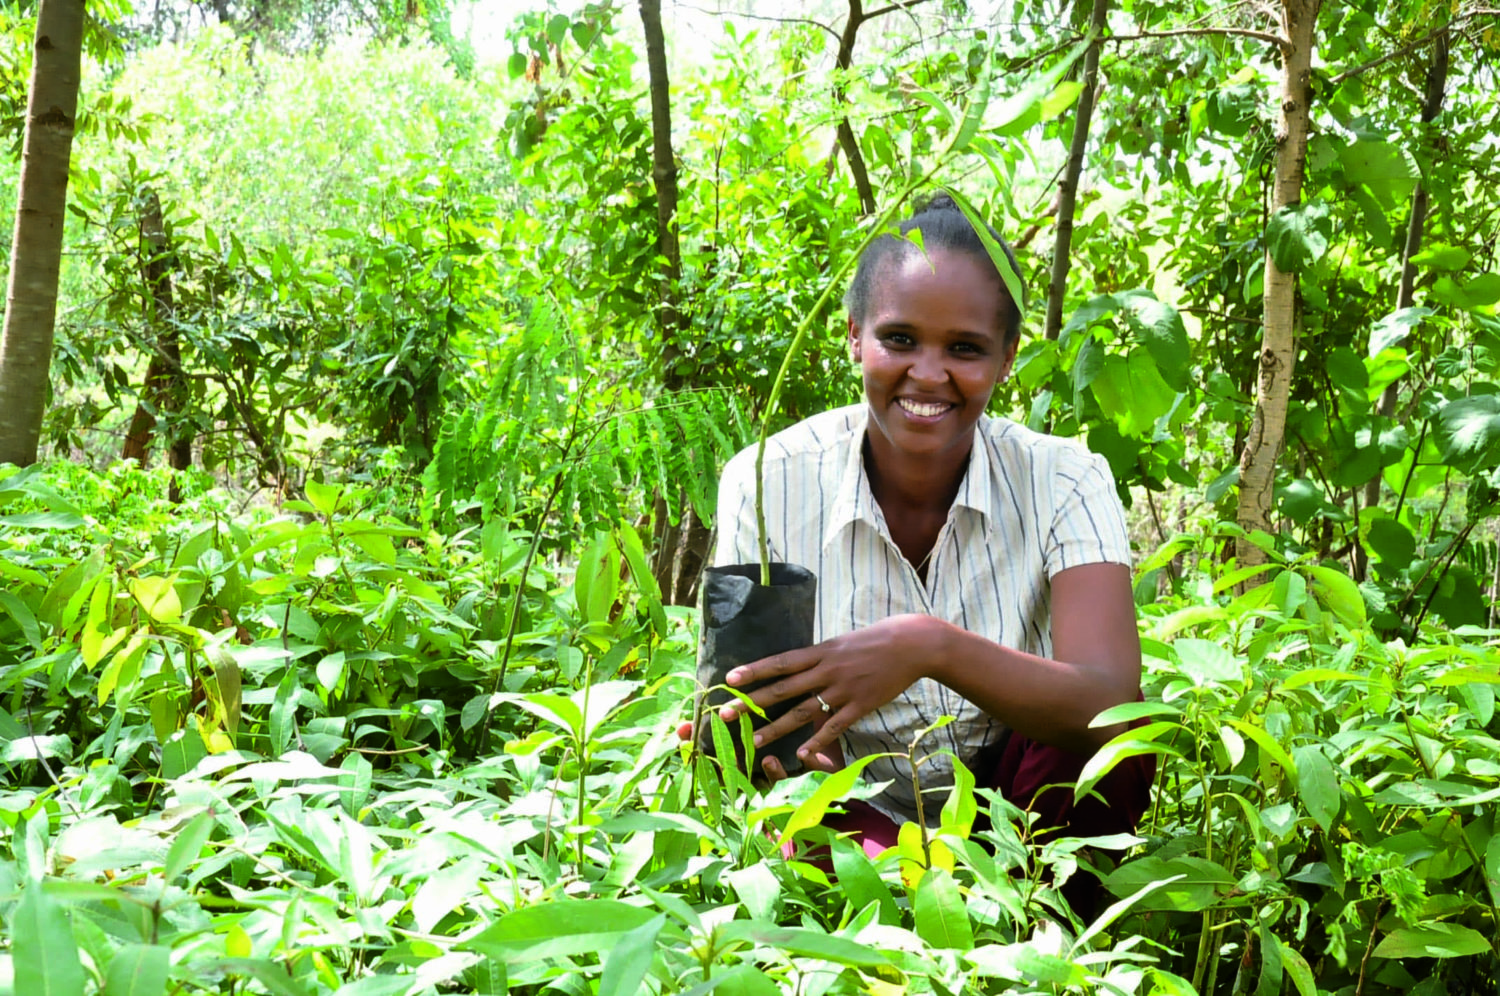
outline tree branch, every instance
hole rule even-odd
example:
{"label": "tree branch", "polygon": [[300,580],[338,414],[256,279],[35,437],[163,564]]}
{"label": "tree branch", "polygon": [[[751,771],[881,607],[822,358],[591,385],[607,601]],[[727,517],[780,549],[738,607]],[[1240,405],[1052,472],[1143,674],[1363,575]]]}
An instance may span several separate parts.
{"label": "tree branch", "polygon": [[1152,32],[1144,32],[1128,35],[1105,35],[1100,41],[1107,42],[1129,41],[1152,38],[1225,35],[1251,38],[1284,48],[1288,43],[1285,39],[1277,35],[1251,29],[1229,28],[1194,28]]}
{"label": "tree branch", "polygon": [[677,7],[713,16],[728,17],[741,17],[751,20],[784,24],[800,24],[814,26],[830,34],[836,39],[840,37],[838,32],[828,25],[816,20],[808,18],[791,18],[735,12],[730,12],[710,10],[689,4],[677,3]]}
{"label": "tree branch", "polygon": [[1425,45],[1438,37],[1463,26],[1465,22],[1483,11],[1468,11],[1454,20],[1405,45],[1362,65],[1345,71],[1331,78],[1330,83],[1336,85],[1348,79],[1357,77]]}
{"label": "tree branch", "polygon": [[868,13],[864,16],[864,20],[870,20],[888,13],[898,10],[907,10],[920,4],[926,2],[926,0],[906,0],[902,2],[898,1]]}

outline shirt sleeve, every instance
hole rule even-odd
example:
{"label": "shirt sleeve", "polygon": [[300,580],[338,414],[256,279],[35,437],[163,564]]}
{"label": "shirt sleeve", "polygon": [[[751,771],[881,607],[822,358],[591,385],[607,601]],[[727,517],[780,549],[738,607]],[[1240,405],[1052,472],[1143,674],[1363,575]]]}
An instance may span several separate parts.
{"label": "shirt sleeve", "polygon": [[716,517],[717,541],[713,565],[718,566],[759,562],[753,486],[754,450],[746,450],[737,455],[727,463],[721,477],[718,494]]}
{"label": "shirt sleeve", "polygon": [[1055,481],[1055,493],[1058,498],[1045,551],[1046,572],[1049,579],[1064,570],[1089,563],[1118,563],[1131,566],[1132,557],[1123,508],[1105,459],[1100,454],[1080,452],[1075,459],[1060,461]]}

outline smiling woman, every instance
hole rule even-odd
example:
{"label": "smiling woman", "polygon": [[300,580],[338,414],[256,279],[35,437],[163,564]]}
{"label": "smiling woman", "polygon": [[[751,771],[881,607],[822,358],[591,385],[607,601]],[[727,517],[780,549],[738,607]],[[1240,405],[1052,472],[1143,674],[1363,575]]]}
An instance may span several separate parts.
{"label": "smiling woman", "polygon": [[[1099,786],[1106,802],[1090,799],[1074,810],[1069,790],[1037,795],[1044,786],[1073,781],[1087,757],[1118,730],[1089,728],[1097,713],[1139,696],[1140,661],[1123,512],[1104,460],[1077,445],[984,413],[995,385],[1009,373],[1019,338],[1020,313],[976,232],[950,198],[941,193],[892,234],[875,241],[862,259],[847,298],[850,357],[862,368],[865,403],[817,415],[770,439],[764,461],[766,527],[772,560],[805,565],[818,576],[815,645],[751,663],[728,675],[731,685],[770,681],[751,696],[762,708],[793,701],[793,708],[758,732],[757,743],[769,743],[811,721],[817,732],[797,749],[806,766],[832,771],[854,757],[905,751],[919,732],[944,716],[955,717],[925,747],[947,748],[985,783],[1042,814],[1037,829],[1066,826],[1076,836],[1128,831],[1145,809],[1152,769],[1149,759],[1120,766]],[[872,854],[895,843],[897,824],[918,818],[911,776],[904,759],[881,757],[864,770],[868,779],[891,782],[870,808],[856,802],[840,827],[857,831]],[[756,560],[753,450],[730,461],[720,491],[718,564]],[[933,821],[952,778],[952,762],[944,755],[921,769],[922,791],[939,793],[923,814]],[[768,777],[784,776],[779,761],[764,757]]]}

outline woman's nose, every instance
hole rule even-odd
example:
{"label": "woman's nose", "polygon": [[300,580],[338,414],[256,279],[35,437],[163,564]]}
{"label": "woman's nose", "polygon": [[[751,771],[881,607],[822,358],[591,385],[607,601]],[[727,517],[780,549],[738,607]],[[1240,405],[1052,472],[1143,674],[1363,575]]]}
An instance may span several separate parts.
{"label": "woman's nose", "polygon": [[921,349],[916,352],[909,373],[911,379],[922,383],[939,384],[946,383],[948,374],[941,350]]}

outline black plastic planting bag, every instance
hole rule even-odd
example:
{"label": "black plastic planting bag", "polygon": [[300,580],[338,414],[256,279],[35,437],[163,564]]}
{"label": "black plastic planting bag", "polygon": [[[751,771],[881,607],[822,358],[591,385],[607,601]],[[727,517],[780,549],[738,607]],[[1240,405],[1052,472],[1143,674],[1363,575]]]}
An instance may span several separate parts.
{"label": "black plastic planting bag", "polygon": [[[736,697],[723,688],[727,674],[738,666],[812,644],[816,598],[816,575],[801,566],[779,563],[770,564],[770,586],[759,585],[760,567],[758,563],[709,568],[703,575],[703,607],[697,671],[699,687],[707,690],[697,741],[708,754],[714,751],[708,722],[718,708]],[[803,767],[795,752],[815,731],[810,723],[764,746],[760,753],[777,757],[788,774],[798,773]],[[801,703],[799,698],[767,708],[765,721],[751,713],[753,727],[759,729]],[[732,728],[738,766],[744,771],[744,749],[737,730]],[[761,685],[738,688],[748,693]]]}

